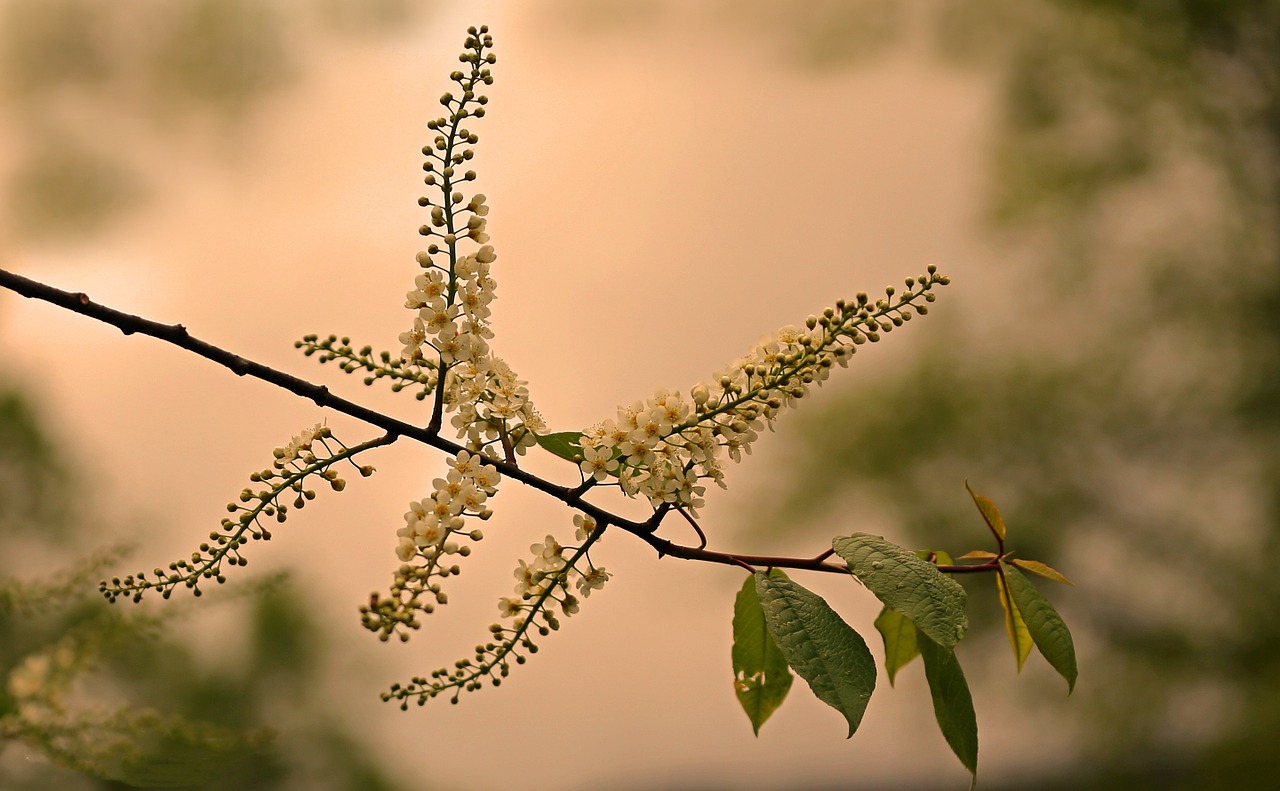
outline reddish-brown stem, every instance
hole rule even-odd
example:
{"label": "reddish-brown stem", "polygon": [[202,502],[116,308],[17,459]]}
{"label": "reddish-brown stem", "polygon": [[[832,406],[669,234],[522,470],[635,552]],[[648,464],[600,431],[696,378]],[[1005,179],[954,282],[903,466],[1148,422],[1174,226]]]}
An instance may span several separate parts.
{"label": "reddish-brown stem", "polygon": [[692,527],[697,534],[700,542],[698,549],[705,548],[708,542],[704,532],[693,518],[681,506],[676,506],[676,510]]}
{"label": "reddish-brown stem", "polygon": [[959,573],[969,573],[999,571],[999,561],[991,561],[986,563],[969,565],[938,565],[937,568],[940,572],[952,574]]}

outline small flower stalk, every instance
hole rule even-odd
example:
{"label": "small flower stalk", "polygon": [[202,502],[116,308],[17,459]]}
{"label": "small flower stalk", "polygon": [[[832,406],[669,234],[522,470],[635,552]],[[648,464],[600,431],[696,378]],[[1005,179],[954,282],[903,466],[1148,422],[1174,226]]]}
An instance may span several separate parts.
{"label": "small flower stalk", "polygon": [[201,544],[189,558],[171,562],[167,568],[156,567],[150,574],[139,572],[99,583],[99,591],[112,603],[125,594],[137,603],[147,591],[157,591],[167,600],[178,587],[189,588],[196,597],[202,595],[201,584],[211,580],[219,584],[227,582],[223,566],[244,566],[249,563],[243,549],[252,541],[269,541],[273,535],[264,520],[283,525],[291,511],[300,511],[317,496],[316,481],[335,492],[343,492],[348,481],[339,472],[338,463],[347,462],[362,478],[374,474],[373,466],[357,464],[353,459],[364,451],[391,443],[392,437],[382,437],[349,448],[338,440],[327,426],[318,423],[293,436],[287,443],[274,449],[270,466],[250,474],[252,486],[244,488],[225,508],[232,515],[221,520],[220,530],[209,533],[209,541]]}

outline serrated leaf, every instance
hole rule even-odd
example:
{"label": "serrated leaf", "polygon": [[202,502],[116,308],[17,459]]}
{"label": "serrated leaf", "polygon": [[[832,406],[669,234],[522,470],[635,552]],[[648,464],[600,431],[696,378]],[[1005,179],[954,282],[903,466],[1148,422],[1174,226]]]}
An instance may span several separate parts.
{"label": "serrated leaf", "polygon": [[967,620],[964,612],[966,597],[964,588],[942,573],[931,563],[881,537],[862,533],[856,533],[848,537],[838,537],[833,540],[833,548],[848,563],[850,570],[883,604],[909,618],[919,630],[944,647],[952,648],[967,632]]}
{"label": "serrated leaf", "polygon": [[1000,557],[995,553],[979,550],[973,550],[957,558],[959,560],[992,560]]}
{"label": "serrated leaf", "polygon": [[953,650],[942,647],[922,635],[919,639],[919,647],[933,703],[936,720],[944,737],[956,756],[971,773],[975,782],[978,756],[978,738],[976,716],[969,687]]}
{"label": "serrated leaf", "polygon": [[1002,574],[995,574],[1000,601],[1005,614],[1005,624],[1010,643],[1015,655],[1017,666],[1019,673],[1030,652],[1033,642],[1025,622],[1015,603],[1011,600]]}
{"label": "serrated leaf", "polygon": [[[769,632],[753,575],[749,576],[736,597],[734,606],[732,660],[735,693],[757,736],[761,726],[785,699],[792,685],[793,677],[785,657]],[[781,570],[774,570],[772,575],[786,577]]]}
{"label": "serrated leaf", "polygon": [[894,683],[897,670],[906,665],[919,654],[917,643],[917,630],[913,623],[903,615],[885,606],[873,624],[883,638],[885,650],[885,667],[891,687]]}
{"label": "serrated leaf", "polygon": [[787,578],[770,576],[756,571],[754,580],[769,631],[792,669],[804,679],[818,698],[839,711],[848,721],[850,738],[857,729],[875,685],[876,673],[874,661],[863,639],[831,609],[823,599]]}
{"label": "serrated leaf", "polygon": [[985,522],[998,540],[1003,541],[1006,536],[1006,527],[995,503],[988,498],[975,492],[969,485],[966,479],[965,486],[979,510]]}
{"label": "serrated leaf", "polygon": [[1021,614],[1033,641],[1044,657],[1064,678],[1072,692],[1077,676],[1077,668],[1073,642],[1070,632],[1065,623],[1045,597],[1012,565],[1002,562],[1001,571],[1012,601]]}
{"label": "serrated leaf", "polygon": [[540,446],[554,455],[571,462],[575,461],[575,457],[581,457],[582,453],[581,440],[583,433],[574,431],[567,431],[544,435],[535,435],[536,441]]}
{"label": "serrated leaf", "polygon": [[1039,561],[1016,559],[1012,559],[1012,564],[1023,570],[1060,583],[1075,586],[1072,582],[1059,572],[1045,564]]}

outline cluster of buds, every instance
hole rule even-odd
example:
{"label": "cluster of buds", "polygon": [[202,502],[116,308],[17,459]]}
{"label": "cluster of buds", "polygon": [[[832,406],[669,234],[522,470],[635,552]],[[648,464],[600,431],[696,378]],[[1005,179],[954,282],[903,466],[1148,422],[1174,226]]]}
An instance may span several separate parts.
{"label": "cluster of buds", "polygon": [[208,542],[202,543],[190,558],[171,562],[166,569],[156,567],[151,575],[141,572],[99,583],[99,590],[111,602],[124,593],[139,602],[145,590],[156,589],[167,599],[180,584],[191,590],[195,596],[201,595],[200,582],[207,580],[225,583],[222,565],[241,566],[248,565],[241,549],[252,540],[270,540],[272,533],[261,523],[264,517],[283,524],[291,509],[301,509],[318,495],[316,490],[307,486],[308,478],[319,477],[334,491],[344,491],[346,482],[333,467],[342,461],[349,461],[363,478],[374,474],[373,466],[357,464],[351,459],[361,451],[389,442],[385,437],[348,448],[324,424],[316,424],[295,435],[284,445],[274,449],[271,466],[249,474],[250,481],[262,488],[245,487],[236,501],[228,503],[225,510],[237,516],[222,518],[220,531],[210,532]]}
{"label": "cluster of buds", "polygon": [[345,373],[365,372],[364,385],[369,386],[382,379],[390,380],[392,392],[399,392],[407,387],[416,388],[415,397],[423,401],[435,388],[437,376],[435,362],[419,357],[411,362],[384,350],[375,354],[373,347],[366,345],[358,349],[353,346],[349,337],[342,337],[332,334],[324,338],[312,333],[295,342],[295,348],[302,349],[305,356],[314,357],[322,364],[337,360],[340,369]]}
{"label": "cluster of buds", "polygon": [[482,529],[468,526],[468,519],[488,520],[492,514],[486,502],[496,493],[501,474],[478,455],[463,451],[450,461],[447,476],[433,481],[433,493],[419,501],[412,502],[404,516],[406,525],[399,529],[396,553],[402,564],[396,572],[388,597],[371,594],[369,604],[361,608],[362,624],[385,640],[398,631],[401,641],[408,640],[409,631],[421,628],[420,614],[429,614],[448,601],[439,580],[461,573],[460,567],[450,561],[455,557],[466,557],[471,551],[470,543],[484,539]]}
{"label": "cluster of buds", "polygon": [[682,394],[660,391],[651,399],[618,408],[616,419],[607,420],[586,431],[581,438],[583,475],[602,482],[615,475],[622,490],[630,496],[645,495],[655,509],[666,504],[694,511],[702,504],[703,480],[712,480],[723,487],[722,452],[736,462],[777,415],[824,381],[834,365],[846,366],[855,350],[928,310],[926,304],[935,300],[932,288],[949,282],[932,266],[923,277],[907,279],[904,294],[887,287],[884,298],[873,301],[864,293],[808,318],[803,329],[791,325],[763,338],[743,357],[713,376],[713,381],[692,387],[687,400]]}

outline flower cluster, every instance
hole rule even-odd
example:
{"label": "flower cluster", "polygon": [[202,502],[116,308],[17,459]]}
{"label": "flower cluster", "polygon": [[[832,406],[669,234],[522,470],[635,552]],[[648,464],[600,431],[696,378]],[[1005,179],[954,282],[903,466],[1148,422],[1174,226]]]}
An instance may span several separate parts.
{"label": "flower cluster", "polygon": [[808,318],[803,329],[791,325],[761,339],[747,354],[705,382],[693,386],[687,399],[680,393],[660,390],[653,398],[618,408],[616,418],[595,425],[581,436],[583,475],[600,483],[615,475],[620,488],[630,496],[644,495],[655,509],[667,504],[696,512],[706,488],[699,481],[711,480],[723,487],[723,455],[736,462],[780,412],[826,380],[833,365],[845,366],[856,348],[909,321],[915,313],[924,314],[935,296],[930,289],[949,281],[931,266],[923,277],[906,279],[907,290],[897,297],[893,286],[886,289],[885,298],[872,302],[865,293]]}
{"label": "flower cluster", "polygon": [[66,639],[56,644],[52,650],[29,655],[9,673],[6,686],[9,697],[15,702],[22,717],[33,721],[43,718],[48,712],[60,712],[64,711],[63,696],[81,663]]}
{"label": "flower cluster", "polygon": [[451,423],[473,451],[509,461],[537,443],[535,435],[545,430],[545,422],[530,400],[527,382],[518,378],[512,369],[500,358],[491,355],[449,369],[443,395],[452,413]]}
{"label": "flower cluster", "polygon": [[[535,444],[535,435],[545,425],[530,401],[527,388],[504,361],[491,353],[488,341],[494,336],[489,324],[496,286],[490,267],[497,258],[487,232],[488,206],[485,195],[477,193],[468,199],[458,187],[477,178],[474,170],[457,170],[472,159],[478,136],[462,125],[467,118],[483,117],[488,97],[476,93],[477,86],[493,83],[488,66],[496,62],[493,55],[485,50],[492,42],[485,28],[470,31],[461,61],[470,65],[470,73],[454,72],[451,76],[461,93],[446,93],[440,98],[446,114],[427,123],[436,134],[432,144],[423,148],[426,185],[437,189],[437,197],[421,197],[418,204],[429,208],[429,221],[419,232],[433,241],[416,258],[423,271],[416,277],[414,289],[406,294],[405,306],[416,312],[412,327],[400,335],[402,361],[407,365],[419,363],[438,370],[444,384],[437,394],[438,406],[456,414],[450,420],[471,451],[509,461]],[[458,247],[465,240],[480,246],[475,251],[463,254]],[[424,358],[428,348],[434,360]]]}
{"label": "flower cluster", "polygon": [[412,697],[420,705],[446,691],[453,690],[452,702],[457,703],[462,692],[481,689],[483,679],[488,678],[492,686],[498,686],[509,673],[511,663],[524,664],[528,655],[538,651],[534,635],[546,636],[561,626],[553,605],[566,617],[579,611],[580,601],[570,588],[573,582],[582,598],[603,587],[610,575],[604,568],[594,566],[588,557],[589,548],[601,539],[604,532],[590,516],[580,515],[574,518],[578,538],[584,542],[577,548],[566,548],[550,535],[542,542],[531,545],[532,563],[520,561],[516,569],[515,596],[500,598],[498,605],[502,617],[512,619],[509,625],[495,623],[490,626],[491,641],[476,646],[474,659],[459,659],[452,669],[439,668],[426,677],[415,677],[407,685],[395,684],[381,696],[384,701],[399,700],[404,710]]}
{"label": "flower cluster", "polygon": [[[447,114],[427,122],[428,128],[436,133],[433,143],[421,149],[426,158],[424,184],[438,189],[439,197],[420,197],[419,204],[430,209],[430,222],[420,227],[420,234],[434,241],[416,258],[424,271],[417,276],[414,289],[406,294],[406,307],[417,312],[411,328],[400,336],[403,360],[413,361],[423,356],[423,345],[431,347],[439,359],[441,371],[454,363],[482,359],[488,352],[487,340],[493,336],[487,325],[496,284],[489,275],[489,267],[496,258],[486,230],[489,208],[482,193],[467,199],[458,187],[477,178],[473,169],[460,173],[456,170],[474,157],[473,146],[480,138],[462,125],[468,117],[484,117],[488,97],[476,93],[477,86],[493,84],[489,66],[497,60],[484,50],[492,44],[491,37],[482,30],[472,30],[459,60],[470,65],[470,72],[454,71],[450,77],[460,88],[459,96],[447,91],[439,100]],[[458,244],[467,239],[482,246],[474,252],[459,256]]]}
{"label": "flower cluster", "polygon": [[[456,363],[482,359],[489,352],[487,340],[494,336],[487,323],[492,311],[489,306],[495,298],[496,283],[490,275],[490,265],[497,258],[492,246],[486,244],[476,252],[458,257],[447,267],[436,264],[429,255],[421,255],[420,260],[426,270],[415,278],[415,288],[406,295],[406,306],[417,312],[412,328],[398,337],[403,345],[402,359],[411,362],[422,358],[422,346],[427,345],[434,349],[443,367]],[[467,205],[474,212],[478,206],[487,210],[481,194]]]}
{"label": "flower cluster", "polygon": [[[581,596],[588,598],[592,590],[600,589],[611,576],[604,568],[594,566],[587,555],[583,555],[587,565],[587,571],[580,570],[565,557],[565,548],[549,533],[543,542],[530,545],[533,562],[520,560],[514,572],[515,579],[514,596],[499,598],[498,607],[503,618],[516,618],[515,628],[522,626],[525,612],[537,608],[543,610],[551,623],[557,623],[549,607],[551,602],[557,603],[565,616],[579,612],[579,599],[569,591],[569,583],[572,579]],[[598,527],[591,517],[579,514],[575,519],[579,540],[598,541]]]}
{"label": "flower cluster", "polygon": [[486,520],[493,514],[486,501],[496,493],[501,477],[499,472],[478,455],[463,451],[448,462],[449,470],[445,477],[433,480],[433,494],[411,503],[405,515],[405,526],[399,529],[396,553],[402,563],[396,573],[388,596],[371,595],[369,604],[361,608],[363,625],[385,640],[398,631],[403,642],[410,634],[400,628],[417,629],[422,626],[417,613],[432,613],[437,605],[448,603],[439,580],[460,573],[460,567],[447,561],[452,557],[466,557],[472,549],[465,541],[477,542],[483,539],[483,531],[477,527],[468,529],[467,518]]}

